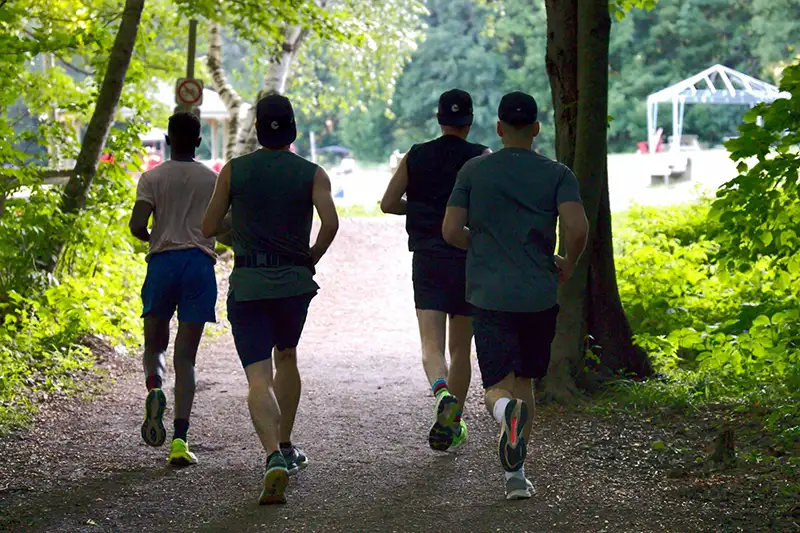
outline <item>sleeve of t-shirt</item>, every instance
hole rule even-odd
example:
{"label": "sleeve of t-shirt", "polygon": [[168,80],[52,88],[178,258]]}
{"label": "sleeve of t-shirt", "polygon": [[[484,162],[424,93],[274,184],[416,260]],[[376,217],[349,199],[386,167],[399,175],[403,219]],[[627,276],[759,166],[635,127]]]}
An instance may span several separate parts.
{"label": "sleeve of t-shirt", "polygon": [[448,206],[469,209],[470,202],[471,180],[470,176],[473,165],[467,163],[458,173],[455,185],[448,202]]}
{"label": "sleeve of t-shirt", "polygon": [[556,195],[556,201],[557,205],[567,202],[575,202],[582,203],[578,181],[574,173],[565,165],[563,174],[559,180]]}
{"label": "sleeve of t-shirt", "polygon": [[140,177],[138,181],[136,193],[136,201],[143,201],[155,207],[155,200],[151,180],[148,173],[143,173]]}

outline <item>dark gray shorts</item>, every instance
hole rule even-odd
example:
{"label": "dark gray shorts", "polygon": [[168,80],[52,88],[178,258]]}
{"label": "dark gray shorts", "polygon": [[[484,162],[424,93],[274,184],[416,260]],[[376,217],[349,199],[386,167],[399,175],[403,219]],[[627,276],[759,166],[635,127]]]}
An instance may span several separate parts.
{"label": "dark gray shorts", "polygon": [[559,307],[557,306],[540,312],[522,313],[495,311],[476,308],[473,320],[473,328],[477,352],[478,361],[484,388],[488,388],[500,382],[512,372],[518,377],[537,379],[546,376],[550,360],[551,344],[554,338]]}

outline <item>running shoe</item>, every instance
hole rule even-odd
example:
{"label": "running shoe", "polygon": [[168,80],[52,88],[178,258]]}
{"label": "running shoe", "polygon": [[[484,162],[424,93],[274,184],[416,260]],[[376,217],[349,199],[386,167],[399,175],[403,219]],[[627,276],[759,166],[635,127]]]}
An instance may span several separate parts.
{"label": "running shoe", "polygon": [[432,449],[438,451],[447,451],[452,444],[457,430],[454,420],[458,409],[458,401],[456,397],[448,392],[443,392],[437,396],[434,409],[434,421],[429,433],[429,444]]}
{"label": "running shoe", "polygon": [[193,465],[197,463],[196,455],[189,450],[187,442],[182,439],[173,439],[171,443],[171,449],[168,461],[171,464],[177,466],[186,466]]}
{"label": "running shoe", "polygon": [[153,388],[148,393],[145,404],[145,419],[141,428],[141,434],[144,441],[149,445],[155,447],[161,446],[165,441],[167,436],[165,428],[163,424],[163,416],[166,406],[166,399],[162,390],[157,388]]}
{"label": "running shoe", "polygon": [[264,478],[263,483],[263,488],[259,498],[259,505],[282,504],[286,503],[285,491],[289,483],[289,475],[286,462],[281,453],[275,453],[270,456]]}
{"label": "running shoe", "polygon": [[281,454],[286,462],[289,475],[294,475],[308,466],[308,459],[304,452],[295,446],[294,445],[287,450],[281,448]]}
{"label": "running shoe", "polygon": [[519,470],[523,466],[526,456],[526,444],[522,435],[524,427],[527,421],[528,413],[527,405],[520,399],[511,399],[505,409],[500,431],[498,443],[498,452],[501,464],[505,471],[512,472]]}
{"label": "running shoe", "polygon": [[506,499],[511,500],[526,499],[531,498],[534,491],[533,484],[528,479],[521,476],[512,476],[506,480]]}
{"label": "running shoe", "polygon": [[450,446],[447,450],[449,452],[455,451],[468,442],[468,433],[466,424],[463,419],[460,422],[460,429],[458,434],[454,435],[452,442]]}

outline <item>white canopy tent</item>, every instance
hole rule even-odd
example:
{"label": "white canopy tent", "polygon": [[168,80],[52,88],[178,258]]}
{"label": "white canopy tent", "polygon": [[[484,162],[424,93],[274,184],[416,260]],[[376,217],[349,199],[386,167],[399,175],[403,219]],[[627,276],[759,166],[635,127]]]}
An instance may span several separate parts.
{"label": "white canopy tent", "polygon": [[673,133],[669,151],[680,151],[685,104],[729,104],[754,106],[763,102],[768,103],[780,98],[789,98],[789,93],[781,93],[777,87],[741,73],[725,66],[717,64],[683,81],[648,96],[647,102],[648,148],[649,154],[656,151],[658,106],[662,103],[672,103],[672,121]]}

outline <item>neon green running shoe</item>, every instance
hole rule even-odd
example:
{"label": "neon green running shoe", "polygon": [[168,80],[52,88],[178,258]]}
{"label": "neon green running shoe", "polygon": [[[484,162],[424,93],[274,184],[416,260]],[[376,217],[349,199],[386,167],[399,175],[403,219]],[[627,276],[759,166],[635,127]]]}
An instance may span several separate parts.
{"label": "neon green running shoe", "polygon": [[197,463],[196,455],[189,450],[187,442],[181,439],[173,439],[171,445],[171,449],[169,457],[169,463],[176,466],[189,466]]}
{"label": "neon green running shoe", "polygon": [[452,442],[450,446],[447,450],[449,452],[455,451],[468,442],[468,435],[467,426],[463,419],[460,422],[460,428],[459,432],[453,436]]}
{"label": "neon green running shoe", "polygon": [[429,446],[436,451],[446,451],[451,447],[457,428],[454,420],[456,416],[458,408],[458,399],[453,395],[445,391],[436,396],[434,409],[433,424],[429,432]]}

